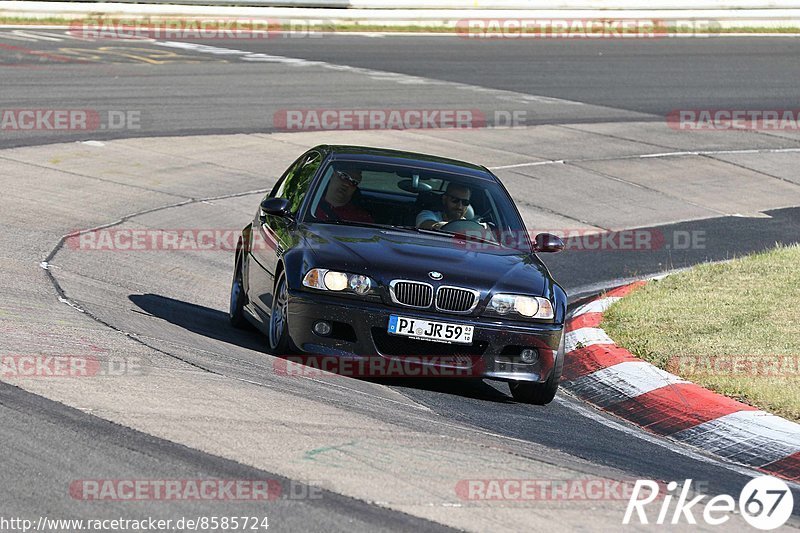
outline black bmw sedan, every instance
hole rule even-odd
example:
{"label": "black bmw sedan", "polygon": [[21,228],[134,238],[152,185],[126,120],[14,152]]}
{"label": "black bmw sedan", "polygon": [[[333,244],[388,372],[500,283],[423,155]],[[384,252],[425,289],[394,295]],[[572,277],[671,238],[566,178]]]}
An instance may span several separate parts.
{"label": "black bmw sedan", "polygon": [[563,335],[567,298],[536,253],[561,251],[563,244],[558,237],[544,233],[531,239],[511,198],[497,177],[484,167],[430,155],[364,147],[321,145],[313,148],[294,161],[259,205],[252,222],[245,227],[238,242],[230,301],[230,322],[237,327],[254,325],[265,334],[274,355],[305,354],[338,360],[411,361],[417,366],[464,371],[461,375],[507,381],[517,402],[548,404],[556,394],[563,364]]}

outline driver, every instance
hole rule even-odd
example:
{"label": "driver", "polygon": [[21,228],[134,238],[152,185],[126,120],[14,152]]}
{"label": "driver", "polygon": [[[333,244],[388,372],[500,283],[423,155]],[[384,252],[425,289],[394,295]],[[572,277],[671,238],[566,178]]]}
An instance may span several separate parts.
{"label": "driver", "polygon": [[416,219],[416,226],[421,229],[440,230],[444,225],[456,220],[466,220],[465,215],[470,204],[471,190],[463,185],[452,182],[448,184],[445,193],[441,196],[443,207],[441,211],[424,210],[419,213]]}
{"label": "driver", "polygon": [[353,169],[334,170],[324,196],[313,215],[319,220],[338,220],[373,223],[373,217],[364,209],[352,202],[353,198],[362,179],[361,171]]}

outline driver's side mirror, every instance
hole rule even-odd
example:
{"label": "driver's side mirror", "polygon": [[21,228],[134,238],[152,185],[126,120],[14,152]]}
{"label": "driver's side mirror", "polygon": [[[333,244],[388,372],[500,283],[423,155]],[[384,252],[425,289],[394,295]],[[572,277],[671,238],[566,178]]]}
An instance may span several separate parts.
{"label": "driver's side mirror", "polygon": [[541,233],[536,236],[534,242],[534,252],[550,253],[561,252],[565,247],[563,240],[558,236],[548,233]]}
{"label": "driver's side mirror", "polygon": [[290,208],[290,201],[284,198],[268,198],[260,203],[260,216],[263,221],[266,215],[270,215],[285,218],[291,218],[292,214]]}

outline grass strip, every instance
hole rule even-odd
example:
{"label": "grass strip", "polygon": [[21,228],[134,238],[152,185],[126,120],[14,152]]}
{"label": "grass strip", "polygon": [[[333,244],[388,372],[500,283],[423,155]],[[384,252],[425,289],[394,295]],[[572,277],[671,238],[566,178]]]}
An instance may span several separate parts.
{"label": "grass strip", "polygon": [[800,245],[777,247],[768,251],[722,263],[702,265],[648,284],[613,305],[604,316],[601,326],[616,342],[644,360],[707,388],[786,418],[800,421]]}

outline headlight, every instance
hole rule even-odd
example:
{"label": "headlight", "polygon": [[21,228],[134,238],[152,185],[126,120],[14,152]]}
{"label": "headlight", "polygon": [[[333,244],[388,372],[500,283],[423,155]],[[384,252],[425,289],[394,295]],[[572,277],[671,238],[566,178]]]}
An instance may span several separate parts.
{"label": "headlight", "polygon": [[550,319],[554,318],[554,311],[551,303],[547,298],[529,296],[505,294],[496,294],[491,300],[488,306],[489,310],[500,315],[507,315],[512,311],[527,318],[546,319]]}
{"label": "headlight", "polygon": [[346,291],[352,292],[359,295],[364,295],[368,293],[376,283],[367,276],[356,274],[352,274],[324,269],[315,268],[308,271],[304,277],[303,281],[303,285],[307,287],[322,290],[339,292]]}
{"label": "headlight", "polygon": [[348,284],[348,275],[344,273],[332,271],[327,271],[323,277],[323,281],[325,286],[328,290],[341,291],[347,288]]}
{"label": "headlight", "polygon": [[371,279],[369,277],[362,275],[353,275],[349,277],[348,285],[350,289],[354,292],[361,295],[366,294],[371,289],[372,285]]}

